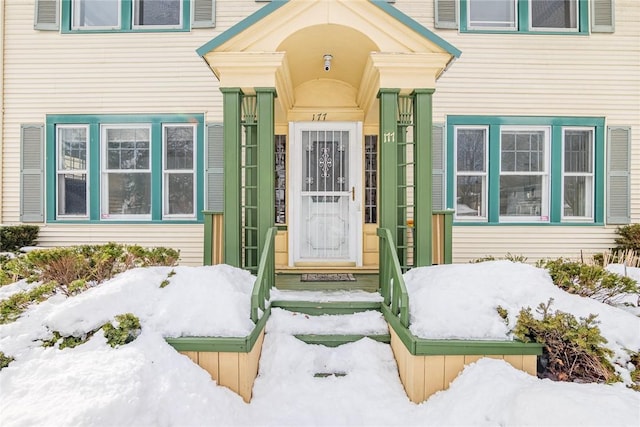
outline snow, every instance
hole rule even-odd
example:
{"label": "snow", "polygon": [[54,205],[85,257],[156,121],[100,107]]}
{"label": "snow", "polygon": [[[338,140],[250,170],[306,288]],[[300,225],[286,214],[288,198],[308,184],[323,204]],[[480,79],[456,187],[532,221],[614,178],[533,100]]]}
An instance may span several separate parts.
{"label": "snow", "polygon": [[[212,381],[207,373],[168,345],[163,337],[184,335],[246,336],[253,327],[248,319],[250,294],[254,278],[244,271],[227,266],[207,267],[155,267],[128,271],[75,297],[56,296],[27,310],[18,321],[0,326],[0,350],[16,359],[0,372],[0,426],[181,426],[376,426],[509,425],[640,426],[640,394],[621,385],[563,383],[535,378],[499,360],[482,359],[468,366],[446,391],[439,392],[420,405],[411,403],[404,393],[390,346],[366,338],[334,348],[305,344],[291,335],[299,333],[382,333],[387,328],[378,313],[366,312],[351,316],[306,316],[274,308],[268,324],[251,404],[245,404],[239,396]],[[624,362],[624,348],[640,350],[640,319],[621,309],[566,293],[553,286],[544,270],[503,261],[476,264],[429,267],[411,270],[405,277],[411,300],[412,331],[426,337],[459,337],[479,339],[511,339],[507,327],[494,310],[498,304],[508,309],[512,325],[519,310],[554,298],[553,308],[583,316],[597,312],[600,326],[619,362]],[[39,340],[49,338],[52,331],[83,333],[112,320],[115,315],[130,311],[140,318],[143,332],[134,342],[112,349],[100,331],[78,348],[41,348]],[[348,293],[316,293],[317,300],[361,300]],[[298,300],[302,294],[273,291],[272,298]],[[0,298],[5,298],[25,284],[1,288]],[[317,378],[314,373],[343,374]],[[159,287],[164,280],[169,280],[167,287]],[[381,296],[368,294],[373,301]]]}

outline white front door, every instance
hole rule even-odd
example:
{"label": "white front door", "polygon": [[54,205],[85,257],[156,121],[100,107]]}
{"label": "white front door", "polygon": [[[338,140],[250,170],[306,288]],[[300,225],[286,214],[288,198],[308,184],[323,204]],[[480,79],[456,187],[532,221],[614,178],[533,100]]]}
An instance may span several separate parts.
{"label": "white front door", "polygon": [[292,147],[290,187],[291,191],[290,215],[292,228],[290,232],[290,264],[321,263],[340,265],[361,265],[361,231],[362,227],[361,210],[361,124],[354,122],[300,122],[291,124]]}

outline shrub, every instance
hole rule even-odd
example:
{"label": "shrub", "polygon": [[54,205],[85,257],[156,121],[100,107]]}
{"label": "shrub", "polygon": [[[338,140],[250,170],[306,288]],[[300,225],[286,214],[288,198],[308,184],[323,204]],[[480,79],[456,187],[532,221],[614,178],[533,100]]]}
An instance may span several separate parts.
{"label": "shrub", "polygon": [[633,382],[632,388],[637,391],[640,391],[640,351],[638,352],[632,352],[630,355],[630,362],[634,365],[634,369],[631,373],[631,379]]}
{"label": "shrub", "polygon": [[1,370],[9,365],[14,359],[11,357],[7,356],[2,352],[0,350],[0,370]]}
{"label": "shrub", "polygon": [[543,344],[542,369],[538,376],[561,381],[596,382],[611,382],[620,381],[609,358],[614,352],[603,346],[607,341],[601,334],[597,326],[596,315],[592,314],[585,318],[576,319],[572,314],[559,311],[552,313],[550,309],[552,298],[547,304],[541,303],[536,311],[543,316],[540,320],[536,319],[529,308],[520,311],[513,333],[517,339],[526,342],[537,342]]}
{"label": "shrub", "polygon": [[113,243],[103,245],[91,245],[35,250],[4,262],[0,281],[11,283],[21,279],[26,279],[31,282],[41,281],[47,284],[26,292],[20,292],[0,302],[0,324],[15,320],[30,304],[42,301],[57,292],[70,296],[80,293],[95,284],[100,283],[130,268],[164,265],[173,266],[178,262],[179,251],[163,247],[148,249],[137,246],[126,246]]}
{"label": "shrub", "polygon": [[114,347],[126,344],[131,342],[137,338],[141,331],[141,326],[138,318],[134,315],[130,313],[115,316],[115,322],[105,324],[102,328],[108,344]]}
{"label": "shrub", "polygon": [[24,291],[15,293],[0,302],[0,324],[8,323],[17,319],[24,310],[31,304],[41,302],[47,299],[54,294],[58,284],[55,282],[49,282],[36,287],[28,291]]}
{"label": "shrub", "polygon": [[51,339],[43,341],[42,346],[45,347],[53,347],[56,343],[60,343],[58,347],[61,350],[65,348],[73,348],[86,342],[91,338],[96,331],[91,331],[87,334],[83,334],[81,337],[71,336],[62,336],[58,331],[54,331]]}
{"label": "shrub", "polygon": [[25,246],[33,246],[36,244],[40,228],[38,226],[30,225],[19,225],[17,226],[10,226],[0,227],[0,252],[14,252]]}
{"label": "shrub", "polygon": [[497,258],[491,255],[487,255],[483,257],[475,259],[470,261],[470,263],[480,263],[490,261],[494,261],[500,259],[508,260],[513,262],[526,263],[527,258],[522,255],[515,255],[508,253],[502,258]]}
{"label": "shrub", "polygon": [[620,236],[614,240],[618,246],[614,249],[619,250],[626,250],[630,249],[636,252],[640,252],[640,224],[629,224],[631,225],[620,226],[616,229],[616,233]]}
{"label": "shrub", "polygon": [[625,294],[636,293],[640,292],[637,282],[629,277],[625,277],[608,271],[601,266],[597,265],[589,265],[578,262],[573,262],[561,258],[556,260],[550,260],[545,262],[544,266],[549,272],[554,284],[568,292],[595,299],[602,302],[610,304],[616,303]]}

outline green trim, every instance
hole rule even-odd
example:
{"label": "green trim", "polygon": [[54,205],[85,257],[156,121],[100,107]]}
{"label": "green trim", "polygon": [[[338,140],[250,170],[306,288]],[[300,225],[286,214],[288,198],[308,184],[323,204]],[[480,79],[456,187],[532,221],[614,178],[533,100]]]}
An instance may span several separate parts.
{"label": "green trim", "polygon": [[[453,225],[474,226],[499,225],[516,226],[532,225],[539,226],[586,226],[591,225],[602,226],[604,222],[605,140],[605,117],[531,116],[447,116],[447,206],[453,207],[455,179],[454,161],[455,147],[455,126],[485,126],[489,129],[488,143],[489,159],[487,167],[488,173],[487,221],[465,221],[461,218],[457,219]],[[550,126],[550,148],[551,161],[549,169],[550,184],[549,222],[519,222],[515,221],[501,222],[499,213],[500,207],[499,193],[500,177],[500,134],[501,126]],[[594,216],[592,221],[563,221],[561,200],[562,186],[562,129],[568,127],[594,127]]]}
{"label": "green trim", "polygon": [[120,28],[112,29],[72,29],[72,0],[61,0],[61,33],[66,34],[91,33],[151,33],[174,32],[189,32],[191,29],[191,0],[182,0],[182,24],[181,28],[133,28],[133,0],[121,0],[120,15]]}
{"label": "green trim", "polygon": [[468,0],[460,0],[459,16],[460,24],[459,22],[460,33],[502,34],[518,34],[541,35],[558,35],[581,36],[589,35],[589,11],[588,0],[578,0],[578,27],[577,31],[534,30],[529,27],[529,2],[534,0],[518,0],[516,22],[517,28],[512,30],[488,29],[468,29]]}
{"label": "green trim", "polygon": [[257,159],[257,171],[256,175],[257,181],[257,206],[258,248],[264,248],[268,231],[275,225],[275,178],[274,174],[275,156],[274,136],[275,132],[274,123],[275,118],[274,101],[276,94],[275,88],[255,88],[257,101],[257,147],[256,151]]}
{"label": "green trim", "polygon": [[398,152],[397,148],[398,134],[397,118],[398,114],[398,103],[399,89],[391,89],[381,88],[378,93],[379,103],[379,123],[380,129],[379,136],[379,208],[378,219],[379,227],[389,229],[394,245],[397,241],[398,213],[397,189],[398,181]]}
{"label": "green trim", "polygon": [[541,355],[543,350],[543,345],[538,343],[526,343],[518,341],[473,340],[422,339],[417,337],[410,332],[408,328],[403,327],[398,317],[393,315],[387,306],[383,306],[382,309],[383,314],[389,325],[399,337],[409,352],[413,355]]}
{"label": "green trim", "polygon": [[415,191],[414,200],[415,207],[414,218],[414,251],[414,267],[431,266],[433,262],[432,227],[432,202],[432,182],[433,178],[432,169],[432,94],[436,91],[432,89],[418,89],[413,92],[413,104],[415,153],[414,178]]}
{"label": "green trim", "polygon": [[403,24],[423,37],[432,42],[453,56],[457,58],[461,56],[462,52],[458,49],[428,29],[416,21],[393,6],[389,4],[387,0],[369,0],[371,3],[379,8],[389,15]]}
{"label": "green trim", "polygon": [[361,312],[376,310],[380,310],[381,302],[357,301],[316,302],[308,301],[282,301],[278,300],[271,303],[271,308],[280,308],[289,311],[293,311],[309,315],[320,315],[329,314],[334,315],[351,314]]}
{"label": "green trim", "polygon": [[212,256],[213,254],[213,240],[212,236],[213,230],[213,220],[215,213],[204,211],[204,236],[203,259],[203,266],[209,266],[213,264]]}
{"label": "green trim", "polygon": [[293,335],[298,339],[308,344],[322,345],[328,347],[337,347],[341,345],[358,341],[364,338],[368,338],[378,342],[386,343],[390,343],[390,334],[374,335],[326,335],[304,334]]}
{"label": "green trim", "polygon": [[[47,222],[75,224],[156,224],[160,223],[185,224],[202,223],[204,219],[202,211],[204,204],[204,180],[203,176],[204,166],[204,114],[161,114],[67,114],[61,115],[51,114],[46,116],[46,218]],[[102,149],[100,142],[101,134],[101,125],[113,125],[117,124],[129,125],[134,123],[151,127],[151,219],[101,219],[101,171]],[[163,144],[162,124],[186,124],[197,123],[196,128],[195,155],[196,195],[193,219],[177,218],[162,218],[163,188],[163,173],[162,166]],[[57,169],[56,164],[56,125],[68,125],[88,126],[89,132],[88,176],[90,191],[88,191],[89,203],[87,218],[67,218],[57,219],[56,202]]]}
{"label": "green trim", "polygon": [[165,338],[166,342],[178,351],[220,352],[248,353],[252,351],[261,333],[264,329],[267,321],[271,313],[271,309],[267,309],[250,334],[245,337],[171,337]]}
{"label": "green trim", "polygon": [[238,88],[220,88],[223,95],[224,149],[224,210],[223,259],[226,264],[241,268],[242,264],[241,250],[242,246],[241,237],[241,129],[241,103],[242,91]]}
{"label": "green trim", "polygon": [[286,4],[289,0],[273,0],[266,5],[220,34],[196,50],[196,53],[201,57],[233,38],[258,22],[273,12]]}

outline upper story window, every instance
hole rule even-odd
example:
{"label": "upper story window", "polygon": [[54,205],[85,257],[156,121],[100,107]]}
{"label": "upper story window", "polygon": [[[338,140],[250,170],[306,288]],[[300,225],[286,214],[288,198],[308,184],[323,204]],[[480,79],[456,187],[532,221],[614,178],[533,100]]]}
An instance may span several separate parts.
{"label": "upper story window", "polygon": [[105,32],[118,31],[122,32],[133,31],[188,31],[190,22],[192,0],[62,0],[62,26],[63,32]]}
{"label": "upper story window", "polygon": [[448,122],[450,167],[448,205],[455,209],[456,222],[513,223],[602,223],[604,212],[603,206],[604,188],[604,120],[599,118],[500,117],[450,116]]}
{"label": "upper story window", "polygon": [[588,19],[588,6],[586,0],[459,0],[460,10],[460,31],[465,32],[516,32],[531,33],[535,32],[552,33],[568,33],[587,34],[589,30]]}

